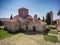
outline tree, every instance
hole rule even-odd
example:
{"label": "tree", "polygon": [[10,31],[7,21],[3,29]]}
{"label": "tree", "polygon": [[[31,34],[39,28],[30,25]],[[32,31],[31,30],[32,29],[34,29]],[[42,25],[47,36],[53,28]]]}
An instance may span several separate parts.
{"label": "tree", "polygon": [[50,13],[51,21],[51,25],[53,22],[53,11],[48,12]]}
{"label": "tree", "polygon": [[0,19],[0,26],[4,25],[3,24],[3,23]]}
{"label": "tree", "polygon": [[46,17],[46,21],[49,26],[51,23],[51,17],[50,13],[47,13]]}
{"label": "tree", "polygon": [[39,20],[41,20],[39,16],[38,19]]}
{"label": "tree", "polygon": [[11,20],[12,18],[12,13],[10,18]]}
{"label": "tree", "polygon": [[54,25],[57,23],[55,19],[53,22],[53,26]]}
{"label": "tree", "polygon": [[59,17],[60,15],[60,9],[57,14]]}
{"label": "tree", "polygon": [[43,17],[43,21],[45,21],[44,16]]}
{"label": "tree", "polygon": [[37,18],[37,14],[36,15],[35,13],[34,18]]}

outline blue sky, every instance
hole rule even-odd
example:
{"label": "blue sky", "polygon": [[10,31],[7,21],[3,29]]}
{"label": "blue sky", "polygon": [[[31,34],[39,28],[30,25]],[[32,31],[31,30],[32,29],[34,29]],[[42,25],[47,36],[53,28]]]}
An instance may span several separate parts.
{"label": "blue sky", "polygon": [[0,18],[8,18],[12,15],[11,14],[14,16],[18,14],[18,9],[22,7],[24,7],[28,9],[29,9],[29,15],[34,16],[34,14],[37,14],[39,18],[40,16],[41,20],[43,16],[45,17],[47,13],[47,12],[52,11],[53,11],[54,19],[54,20],[60,18],[60,16],[57,16],[57,13],[60,8],[60,4],[59,6],[60,2],[60,0],[0,0]]}

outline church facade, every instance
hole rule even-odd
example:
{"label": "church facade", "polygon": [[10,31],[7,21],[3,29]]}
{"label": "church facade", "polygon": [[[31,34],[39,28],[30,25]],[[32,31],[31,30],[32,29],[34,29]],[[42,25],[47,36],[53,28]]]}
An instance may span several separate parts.
{"label": "church facade", "polygon": [[30,14],[29,16],[29,10],[25,8],[21,8],[19,9],[18,10],[18,15],[15,16],[11,19],[7,21],[6,22],[4,25],[5,29],[7,29],[9,31],[14,33],[15,32],[19,30],[20,31],[33,31],[44,32],[42,31],[46,30],[47,26],[48,25],[44,22],[40,20],[38,20],[36,13],[33,18]]}

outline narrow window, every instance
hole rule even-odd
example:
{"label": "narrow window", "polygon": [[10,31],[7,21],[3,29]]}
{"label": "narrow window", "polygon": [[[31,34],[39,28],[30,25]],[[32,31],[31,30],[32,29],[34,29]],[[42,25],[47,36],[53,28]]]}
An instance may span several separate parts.
{"label": "narrow window", "polygon": [[34,25],[33,27],[33,31],[36,31],[36,27]]}
{"label": "narrow window", "polygon": [[28,30],[28,26],[26,26],[26,30]]}

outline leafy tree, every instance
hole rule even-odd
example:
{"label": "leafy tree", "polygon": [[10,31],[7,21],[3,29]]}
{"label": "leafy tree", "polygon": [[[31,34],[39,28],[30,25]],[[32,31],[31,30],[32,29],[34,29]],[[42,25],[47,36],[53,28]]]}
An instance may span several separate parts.
{"label": "leafy tree", "polygon": [[37,18],[37,14],[36,15],[35,13],[34,18]]}
{"label": "leafy tree", "polygon": [[41,20],[39,16],[38,19],[39,20]]}
{"label": "leafy tree", "polygon": [[57,23],[55,19],[53,22],[53,26],[54,25]]}
{"label": "leafy tree", "polygon": [[59,17],[60,15],[60,9],[57,14]]}

